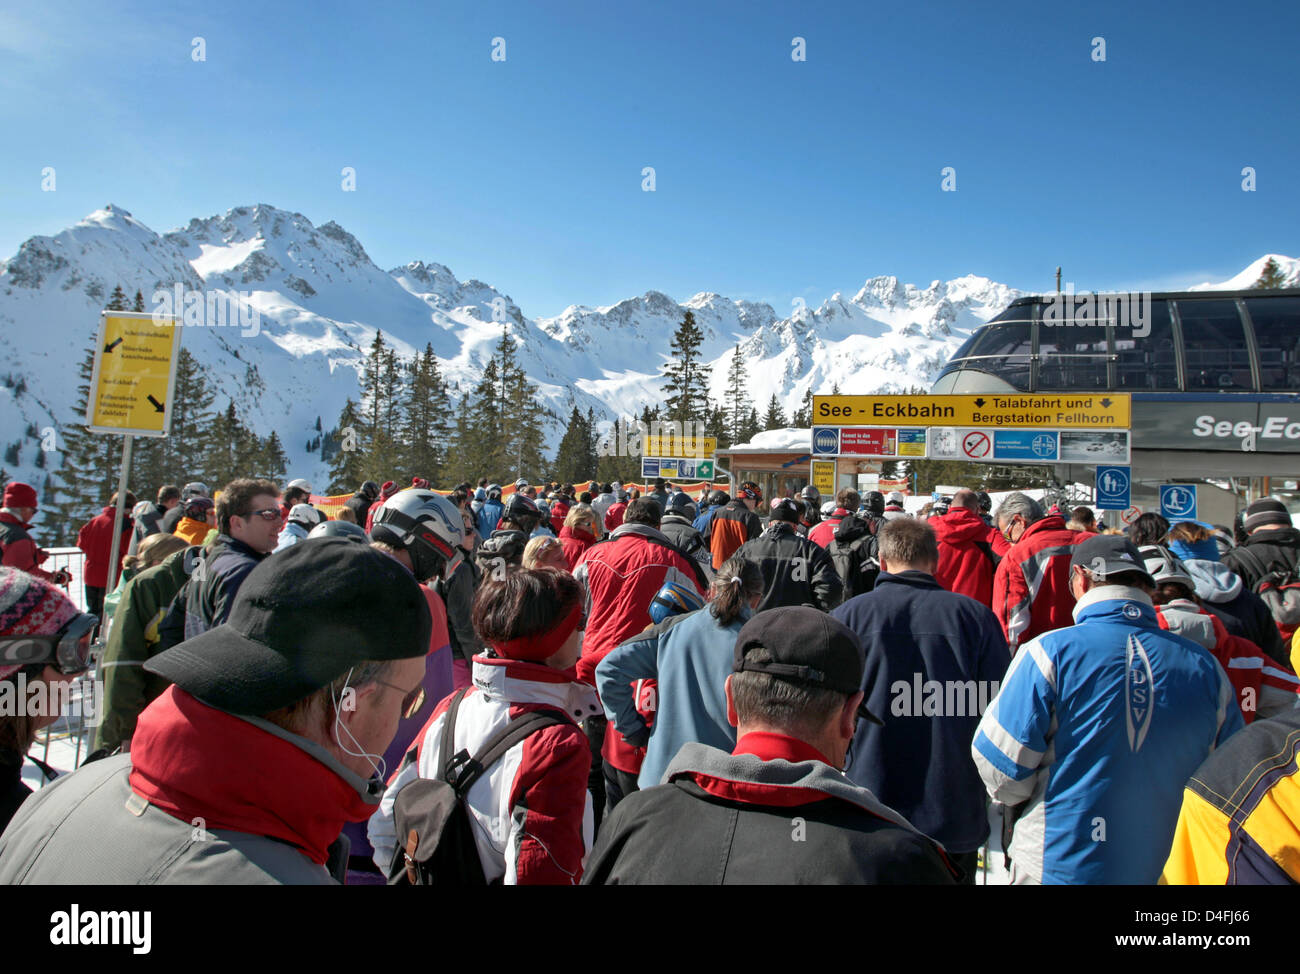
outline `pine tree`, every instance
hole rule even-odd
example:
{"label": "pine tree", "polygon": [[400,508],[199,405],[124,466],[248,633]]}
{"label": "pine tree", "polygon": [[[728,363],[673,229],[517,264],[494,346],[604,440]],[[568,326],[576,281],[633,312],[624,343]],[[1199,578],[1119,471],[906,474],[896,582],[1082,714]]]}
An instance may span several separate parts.
{"label": "pine tree", "polygon": [[322,445],[322,458],[329,460],[331,493],[354,491],[367,479],[363,472],[363,459],[360,447],[360,432],[361,422],[356,404],[349,397],[340,413],[336,428],[325,435]]}
{"label": "pine tree", "polygon": [[716,438],[719,449],[725,449],[731,446],[733,442],[738,442],[733,439],[733,433],[728,410],[718,405],[710,410],[705,423],[704,436]]}
{"label": "pine tree", "polygon": [[739,442],[744,443],[752,442],[753,438],[763,429],[756,409],[751,408],[740,433],[740,438]]}
{"label": "pine tree", "polygon": [[133,312],[142,313],[146,311],[144,300],[141,292],[138,288],[134,297],[132,309]]}
{"label": "pine tree", "polygon": [[513,474],[527,478],[532,482],[539,482],[549,478],[550,472],[544,451],[543,418],[553,415],[537,401],[535,384],[529,382],[523,370],[515,369],[507,386],[506,411],[505,416],[510,452],[507,459]]}
{"label": "pine tree", "polygon": [[[182,347],[178,355],[175,380],[173,384],[170,435],[160,441],[162,480],[149,486],[156,488],[167,482],[180,484],[197,479],[217,480],[205,468],[214,417],[211,409],[214,395],[196,358]],[[219,484],[209,484],[211,489],[219,489]]]}
{"label": "pine tree", "polygon": [[726,400],[727,434],[725,438],[730,442],[738,442],[738,436],[751,405],[747,384],[747,378],[744,368],[744,361],[740,353],[740,346],[738,342],[734,349],[732,361],[728,372]]}
{"label": "pine tree", "polygon": [[475,481],[482,476],[497,481],[506,474],[506,457],[503,427],[503,407],[496,359],[490,359],[484,369],[479,381],[459,405],[455,433],[453,439],[457,479]]}
{"label": "pine tree", "polygon": [[98,336],[98,329],[92,335],[78,370],[77,402],[59,432],[61,463],[57,476],[60,483],[51,487],[52,496],[57,498],[46,510],[43,526],[47,542],[65,545],[72,544],[81,525],[97,514],[116,488],[121,464],[122,440],[117,435],[88,432],[85,423]]}
{"label": "pine tree", "polygon": [[708,384],[711,368],[702,363],[703,334],[696,324],[692,310],[687,310],[671,344],[673,356],[661,369],[666,381],[664,387],[667,420],[675,422],[701,422],[706,419],[708,407]]}
{"label": "pine tree", "polygon": [[407,403],[398,435],[403,447],[402,474],[406,477],[421,476],[433,483],[442,482],[447,461],[449,430],[448,422],[451,412],[447,388],[438,369],[438,363],[431,344],[427,344],[424,353],[418,360],[407,395]]}
{"label": "pine tree", "polygon": [[592,475],[594,467],[589,454],[591,439],[588,422],[579,411],[575,405],[572,409],[566,431],[558,447],[554,465],[554,476],[562,482],[579,482]]}
{"label": "pine tree", "polygon": [[269,436],[262,443],[259,452],[259,464],[257,476],[280,483],[285,482],[287,469],[287,459],[276,431],[272,430]]}
{"label": "pine tree", "polygon": [[115,286],[105,307],[105,310],[114,311],[124,311],[128,310],[128,300],[120,283]]}
{"label": "pine tree", "polygon": [[1286,275],[1282,271],[1274,257],[1269,257],[1263,266],[1261,274],[1252,287],[1256,289],[1277,289],[1287,287]]}
{"label": "pine tree", "polygon": [[792,426],[800,428],[808,428],[812,426],[812,385],[810,384],[806,392],[800,408],[795,412],[792,418]]}
{"label": "pine tree", "polygon": [[383,482],[398,472],[401,451],[396,432],[399,402],[402,390],[401,381],[402,371],[395,352],[385,345],[381,331],[377,331],[364,366],[361,382],[361,402],[358,415],[362,457],[360,462],[364,478]]}
{"label": "pine tree", "polygon": [[772,393],[764,419],[764,430],[769,430],[785,428],[787,424],[781,404],[776,393]]}

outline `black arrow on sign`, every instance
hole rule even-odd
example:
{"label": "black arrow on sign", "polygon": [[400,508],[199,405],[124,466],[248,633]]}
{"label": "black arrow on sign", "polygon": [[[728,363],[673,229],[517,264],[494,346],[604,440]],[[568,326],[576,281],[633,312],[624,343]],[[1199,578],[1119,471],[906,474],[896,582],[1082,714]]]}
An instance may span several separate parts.
{"label": "black arrow on sign", "polygon": [[157,412],[164,412],[164,405],[157,400],[151,395],[147,396],[148,401],[152,404]]}
{"label": "black arrow on sign", "polygon": [[112,352],[116,346],[122,343],[123,339],[120,337],[105,346],[104,351],[106,353]]}
{"label": "black arrow on sign", "polygon": [[982,398],[977,398],[974,402],[975,406],[982,408],[986,401]]}
{"label": "black arrow on sign", "polygon": [[1108,398],[1104,398],[1099,401],[1101,406],[1104,408],[1109,408],[1113,401]]}

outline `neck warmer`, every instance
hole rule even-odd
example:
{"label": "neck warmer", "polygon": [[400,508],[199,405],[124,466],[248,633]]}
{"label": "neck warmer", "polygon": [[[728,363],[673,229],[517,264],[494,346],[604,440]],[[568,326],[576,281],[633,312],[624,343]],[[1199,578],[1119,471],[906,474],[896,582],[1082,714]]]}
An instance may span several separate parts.
{"label": "neck warmer", "polygon": [[129,782],[133,791],[173,817],[189,822],[201,817],[207,830],[227,830],[265,836],[295,845],[316,864],[326,863],[328,846],[338,837],[345,822],[366,820],[377,808],[335,772],[298,746],[231,714],[212,708],[173,685],[141,714],[131,745],[132,769]]}

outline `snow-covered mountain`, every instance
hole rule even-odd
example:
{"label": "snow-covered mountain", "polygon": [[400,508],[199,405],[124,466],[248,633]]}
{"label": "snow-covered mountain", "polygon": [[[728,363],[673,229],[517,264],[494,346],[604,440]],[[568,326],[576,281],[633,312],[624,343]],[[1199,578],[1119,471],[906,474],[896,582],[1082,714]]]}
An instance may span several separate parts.
{"label": "snow-covered mountain", "polygon": [[[737,345],[754,405],[762,410],[774,391],[789,413],[809,390],[887,391],[925,384],[969,334],[1022,292],[975,275],[919,288],[890,277],[869,278],[851,298],[838,293],[815,308],[802,306],[783,318],[770,306],[702,292],[681,303],[656,290],[606,307],[572,306],[553,318],[528,318],[507,294],[479,280],[460,280],[446,265],[418,260],[386,272],[374,264],[359,241],[334,221],[316,227],[306,216],[265,205],[239,207],[160,235],[112,204],[56,235],[30,238],[0,268],[0,444],[18,446],[18,461],[3,463],[9,474],[41,486],[59,458],[47,456],[44,471],[35,466],[39,442],[27,433],[72,420],[77,368],[109,293],[119,282],[129,296],[140,290],[150,311],[156,290],[240,291],[258,315],[258,327],[185,327],[183,341],[204,367],[217,393],[216,407],[231,399],[246,422],[264,436],[275,428],[285,446],[291,475],[326,483],[326,466],[306,448],[319,416],[326,430],[333,426],[346,398],[357,396],[359,370],[376,329],[406,357],[432,344],[447,377],[468,391],[506,326],[515,340],[521,364],[559,419],[548,442],[556,445],[573,404],[610,418],[661,401],[661,367],[686,308],[692,310],[704,336],[704,355],[712,366],[711,393],[720,402]],[[1281,259],[1293,274],[1300,262]]]}

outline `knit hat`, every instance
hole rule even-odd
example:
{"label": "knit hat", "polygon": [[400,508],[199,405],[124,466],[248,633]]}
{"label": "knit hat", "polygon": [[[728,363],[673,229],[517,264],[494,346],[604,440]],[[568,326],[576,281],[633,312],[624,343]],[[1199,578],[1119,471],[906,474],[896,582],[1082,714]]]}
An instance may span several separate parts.
{"label": "knit hat", "polygon": [[394,481],[386,481],[382,486],[380,490],[380,498],[386,501],[398,491]]}
{"label": "knit hat", "polygon": [[[53,635],[80,613],[76,606],[62,590],[41,579],[17,569],[0,566],[0,637],[43,635]],[[7,677],[21,668],[20,665],[0,665],[0,679]]]}
{"label": "knit hat", "polygon": [[1270,526],[1290,527],[1292,523],[1291,517],[1283,503],[1275,498],[1270,497],[1256,500],[1246,508],[1243,526],[1247,533],[1251,533],[1258,528]]}
{"label": "knit hat", "polygon": [[36,491],[29,484],[15,481],[6,484],[3,497],[5,508],[34,508],[38,507]]}

